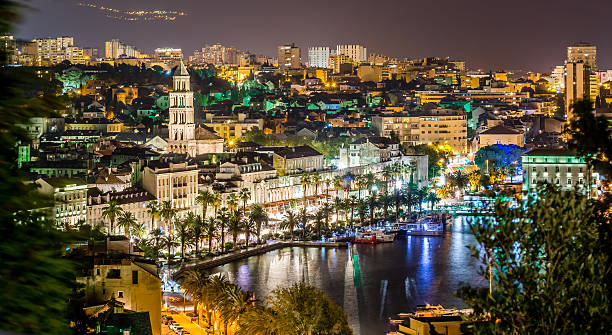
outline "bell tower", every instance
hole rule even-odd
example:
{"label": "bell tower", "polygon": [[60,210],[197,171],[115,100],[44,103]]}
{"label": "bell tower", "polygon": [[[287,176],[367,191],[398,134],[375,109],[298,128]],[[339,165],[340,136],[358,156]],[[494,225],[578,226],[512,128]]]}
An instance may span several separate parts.
{"label": "bell tower", "polygon": [[195,140],[194,106],[193,105],[193,93],[190,86],[190,75],[182,60],[173,75],[173,90],[169,94],[169,100],[170,104],[169,111],[169,125],[168,152],[193,155],[195,154],[191,151],[189,142]]}

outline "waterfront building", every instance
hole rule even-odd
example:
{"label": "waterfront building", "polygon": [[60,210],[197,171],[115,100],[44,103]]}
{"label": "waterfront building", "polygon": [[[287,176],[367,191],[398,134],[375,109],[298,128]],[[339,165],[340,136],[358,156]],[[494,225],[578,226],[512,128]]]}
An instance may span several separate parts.
{"label": "waterfront building", "polygon": [[363,62],[368,62],[367,52],[367,48],[361,45],[338,45],[336,49],[336,55],[345,55],[349,57],[353,63],[357,64]]}
{"label": "waterfront building", "polygon": [[404,113],[396,113],[376,115],[372,117],[372,127],[375,129],[379,136],[391,138],[392,132],[397,135],[401,143],[405,145],[412,146],[423,144],[432,144],[436,143],[449,145],[456,153],[465,153],[467,150],[467,113],[463,111],[440,109],[436,110]]}
{"label": "waterfront building", "polygon": [[85,221],[86,217],[87,195],[87,185],[83,180],[75,178],[67,178],[62,177],[58,178],[40,178],[34,182],[39,185],[39,192],[51,199],[54,202],[50,213],[48,213],[50,219],[54,220],[62,227],[67,229],[77,227],[80,222]]}
{"label": "waterfront building", "polygon": [[482,147],[496,144],[509,145],[515,145],[521,147],[525,146],[525,138],[524,133],[514,129],[509,128],[503,125],[498,125],[488,129],[484,131],[479,134],[479,147]]}
{"label": "waterfront building", "polygon": [[273,167],[278,171],[279,175],[296,174],[307,172],[320,171],[324,169],[324,155],[309,146],[303,145],[305,146],[292,147],[288,147],[273,154]]}
{"label": "waterfront building", "polygon": [[140,188],[132,187],[117,191],[104,192],[96,187],[88,189],[86,203],[86,220],[87,224],[93,227],[96,226],[104,227],[106,231],[110,234],[124,233],[123,228],[117,227],[117,223],[115,219],[115,231],[111,232],[108,219],[104,217],[102,213],[111,201],[115,201],[120,208],[125,211],[133,214],[138,224],[144,224],[146,228],[146,232],[150,233],[158,227],[151,227],[151,220],[147,206],[150,202],[155,200],[154,196],[145,190]]}
{"label": "waterfront building", "polygon": [[523,179],[523,192],[533,191],[538,183],[545,182],[558,186],[563,190],[575,190],[586,194],[590,194],[596,196],[599,183],[599,174],[588,167],[583,157],[579,157],[576,153],[568,149],[556,148],[541,148],[532,150],[522,155]]}
{"label": "waterfront building", "polygon": [[282,69],[296,69],[301,68],[301,61],[300,48],[296,47],[294,43],[278,46],[278,66]]}
{"label": "waterfront building", "polygon": [[198,194],[198,170],[197,165],[186,162],[179,163],[175,163],[160,161],[150,161],[144,168],[142,179],[143,188],[150,193],[161,203],[165,201],[170,201],[173,209],[177,209],[180,216],[184,216],[188,211],[196,211],[199,207],[196,203],[196,198]]}
{"label": "waterfront building", "polygon": [[391,160],[393,157],[397,157],[401,155],[400,148],[400,143],[386,137],[366,137],[355,140],[347,146],[340,148],[339,154],[340,160],[338,168],[340,169],[360,166],[369,165]]}
{"label": "waterfront building", "polygon": [[310,47],[308,50],[308,67],[325,68],[329,68],[329,59],[331,55],[330,48],[328,47]]}

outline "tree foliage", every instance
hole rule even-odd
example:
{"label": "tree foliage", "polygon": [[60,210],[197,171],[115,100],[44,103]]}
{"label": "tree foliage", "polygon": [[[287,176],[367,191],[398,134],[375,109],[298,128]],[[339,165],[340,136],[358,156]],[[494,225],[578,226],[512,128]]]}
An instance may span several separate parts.
{"label": "tree foliage", "polygon": [[493,280],[492,294],[485,288],[462,287],[458,295],[474,308],[476,315],[486,315],[491,322],[471,324],[476,334],[609,334],[611,329],[610,297],[608,287],[610,272],[610,219],[602,214],[601,204],[575,192],[561,191],[551,186],[539,186],[537,197],[529,197],[523,206],[509,208],[507,203],[498,200],[495,205],[494,218],[488,217],[475,222],[472,229],[479,246],[473,246],[473,255],[480,259],[483,265],[481,269],[483,276],[489,277],[489,263]]}
{"label": "tree foliage", "polygon": [[578,155],[585,157],[587,163],[606,176],[609,181],[612,176],[612,163],[609,161],[612,156],[612,138],[609,131],[609,123],[604,116],[595,116],[590,101],[578,101],[572,107],[573,111],[573,115],[563,132],[567,137],[568,147],[577,151]]}
{"label": "tree foliage", "polygon": [[521,156],[525,153],[525,149],[514,145],[509,145],[495,144],[480,148],[476,153],[474,160],[476,165],[483,171],[488,171],[487,169],[497,168],[511,166],[511,165],[518,166],[521,164]]}

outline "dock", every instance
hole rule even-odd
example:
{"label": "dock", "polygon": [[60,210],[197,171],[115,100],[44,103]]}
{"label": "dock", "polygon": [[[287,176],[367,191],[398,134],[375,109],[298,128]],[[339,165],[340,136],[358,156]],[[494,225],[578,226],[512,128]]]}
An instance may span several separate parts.
{"label": "dock", "polygon": [[263,254],[272,251],[290,247],[317,247],[340,248],[347,248],[349,243],[343,242],[326,242],[304,241],[292,241],[290,242],[278,242],[262,246],[236,252],[227,255],[223,255],[209,260],[187,265],[176,271],[173,277],[176,278],[180,278],[183,272],[191,269],[200,271],[209,269],[246,258]]}

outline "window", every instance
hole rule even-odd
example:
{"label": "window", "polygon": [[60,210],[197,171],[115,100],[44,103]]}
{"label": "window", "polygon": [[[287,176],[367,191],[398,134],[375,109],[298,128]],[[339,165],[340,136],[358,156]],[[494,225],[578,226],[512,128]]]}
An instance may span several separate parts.
{"label": "window", "polygon": [[560,167],[558,166],[555,167],[555,172],[560,172]]}
{"label": "window", "polygon": [[544,167],[544,172],[547,172],[547,167]]}
{"label": "window", "polygon": [[100,275],[100,268],[97,268],[96,271],[96,275]]}
{"label": "window", "polygon": [[567,179],[567,184],[570,185],[572,184],[571,179]]}
{"label": "window", "polygon": [[107,275],[107,278],[116,279],[121,278],[120,271],[120,269],[110,269]]}
{"label": "window", "polygon": [[138,272],[139,271],[136,270],[132,271],[132,284],[138,284]]}
{"label": "window", "polygon": [[536,167],[532,167],[532,171],[535,172],[536,172]]}
{"label": "window", "polygon": [[117,291],[117,297],[120,298],[124,298],[124,292],[122,291]]}

